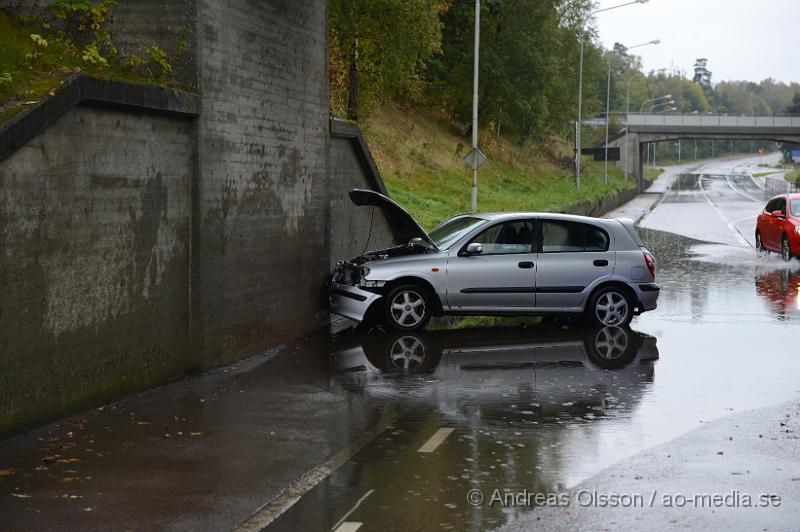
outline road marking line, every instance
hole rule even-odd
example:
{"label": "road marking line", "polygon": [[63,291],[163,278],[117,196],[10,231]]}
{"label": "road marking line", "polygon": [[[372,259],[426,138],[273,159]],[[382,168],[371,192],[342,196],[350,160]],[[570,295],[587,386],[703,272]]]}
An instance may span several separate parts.
{"label": "road marking line", "polygon": [[714,208],[738,242],[744,247],[753,247],[742,235],[739,230],[732,226],[732,224],[719,207],[710,197],[706,191],[702,179],[703,175],[698,175],[698,181],[699,189],[700,189],[708,203]]}
{"label": "road marking line", "polygon": [[[366,492],[346,514],[331,528],[336,532],[341,532],[344,530],[355,530],[358,528],[352,529],[342,529],[343,526],[348,524],[344,521],[361,505],[363,501],[371,495],[376,490],[371,489]],[[361,527],[361,523],[357,523],[351,522],[350,524],[357,524]]]}
{"label": "road marking line", "polygon": [[431,453],[435,451],[438,447],[454,430],[454,428],[446,428],[441,428],[426,442],[418,450],[419,453]]}
{"label": "road marking line", "polygon": [[289,509],[302,497],[310,491],[337,469],[343,465],[400,419],[407,412],[399,410],[388,413],[381,422],[360,436],[347,447],[322,464],[310,470],[275,499],[263,505],[258,509],[244,522],[236,528],[235,532],[261,531]]}
{"label": "road marking line", "polygon": [[339,527],[335,529],[335,532],[355,532],[361,527],[363,523],[359,522],[343,522]]}
{"label": "road marking line", "polygon": [[754,197],[741,190],[736,186],[735,186],[730,178],[730,174],[725,174],[725,178],[728,185],[732,189],[739,194],[747,198],[748,199],[757,203],[761,203],[761,200]]}

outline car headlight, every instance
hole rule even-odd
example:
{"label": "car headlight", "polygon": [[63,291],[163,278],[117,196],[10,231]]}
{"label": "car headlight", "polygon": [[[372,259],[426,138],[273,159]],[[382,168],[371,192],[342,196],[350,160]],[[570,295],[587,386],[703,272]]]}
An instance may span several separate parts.
{"label": "car headlight", "polygon": [[370,268],[366,267],[367,266],[362,266],[361,271],[361,277],[363,278],[367,276],[371,272]]}

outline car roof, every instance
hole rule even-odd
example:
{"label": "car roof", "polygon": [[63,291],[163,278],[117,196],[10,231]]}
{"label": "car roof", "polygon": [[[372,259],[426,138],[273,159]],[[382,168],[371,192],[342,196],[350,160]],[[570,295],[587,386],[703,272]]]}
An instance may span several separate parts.
{"label": "car roof", "polygon": [[509,220],[523,218],[530,218],[553,219],[572,221],[586,223],[606,223],[614,221],[616,219],[601,218],[559,213],[533,212],[489,212],[476,214],[468,213],[462,214],[458,216],[470,216],[488,220],[489,221],[496,221]]}
{"label": "car roof", "polygon": [[783,198],[787,198],[791,200],[800,199],[800,193],[786,193],[782,194],[778,194],[770,198],[769,198],[768,202],[770,202],[775,199]]}

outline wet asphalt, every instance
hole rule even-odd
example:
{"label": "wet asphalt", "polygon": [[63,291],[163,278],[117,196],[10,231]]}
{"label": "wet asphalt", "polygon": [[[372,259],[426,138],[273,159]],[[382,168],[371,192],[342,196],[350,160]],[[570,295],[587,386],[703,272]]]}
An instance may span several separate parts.
{"label": "wet asphalt", "polygon": [[798,343],[800,339],[800,262],[784,263],[776,256],[758,256],[752,246],[756,217],[767,197],[755,174],[759,157],[685,165],[664,195],[640,221],[641,236],[656,257],[661,294],[658,309],[634,319],[631,328],[585,329],[569,323],[460,330],[447,329],[406,335],[346,330],[331,335],[322,333],[202,377],[193,378],[0,442],[0,529],[217,530],[231,529],[304,530],[487,530],[521,518],[530,508],[487,504],[494,490],[556,493],[576,485],[643,451],[668,442],[723,417],[794,400],[800,395]]}

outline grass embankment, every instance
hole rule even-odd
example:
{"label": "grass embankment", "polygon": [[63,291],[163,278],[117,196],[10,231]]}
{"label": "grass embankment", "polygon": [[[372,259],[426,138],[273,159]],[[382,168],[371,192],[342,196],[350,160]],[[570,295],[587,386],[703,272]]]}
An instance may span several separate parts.
{"label": "grass embankment", "polygon": [[[64,80],[73,74],[80,71],[102,79],[124,80],[159,85],[156,81],[142,72],[112,64],[94,64],[83,59],[82,52],[75,44],[51,31],[38,21],[20,21],[0,9],[0,125],[25,108],[27,104],[38,101],[57,90]],[[39,40],[37,44],[32,35],[40,36],[46,44]]]}
{"label": "grass embankment", "polygon": [[[445,121],[420,113],[389,106],[372,115],[364,126],[365,136],[391,196],[414,216],[424,228],[430,229],[444,219],[470,209],[471,172],[462,159],[470,151],[470,142]],[[489,160],[479,169],[478,201],[479,211],[568,211],[570,207],[584,201],[597,200],[610,192],[626,190],[635,186],[633,175],[624,181],[623,170],[609,162],[609,182],[607,186],[603,182],[603,162],[592,162],[584,158],[580,191],[576,190],[571,165],[564,169],[550,154],[571,152],[571,147],[553,141],[549,146],[520,146],[511,139],[492,139],[483,135],[482,150]]]}

